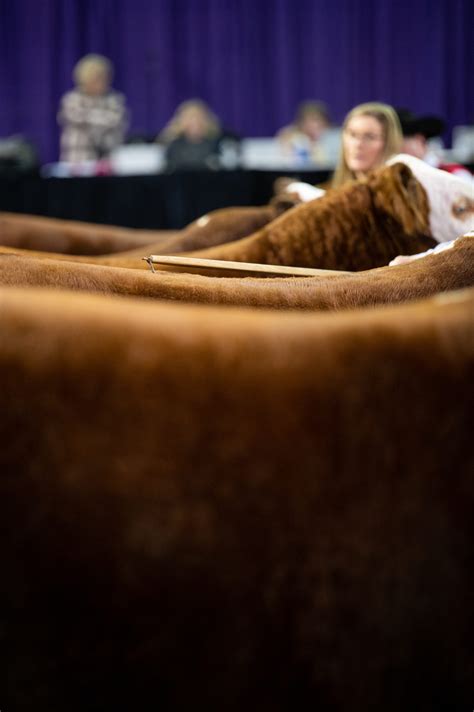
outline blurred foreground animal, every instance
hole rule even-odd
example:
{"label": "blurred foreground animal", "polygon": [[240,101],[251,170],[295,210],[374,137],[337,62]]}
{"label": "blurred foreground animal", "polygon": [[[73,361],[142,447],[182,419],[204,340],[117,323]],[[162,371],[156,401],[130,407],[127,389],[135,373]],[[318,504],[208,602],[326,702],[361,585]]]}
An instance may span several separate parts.
{"label": "blurred foreground animal", "polygon": [[474,620],[472,610],[474,535],[472,504],[474,494],[470,388],[474,378],[474,293],[453,293],[411,305],[337,314],[281,314],[194,306],[150,304],[131,300],[44,290],[0,289],[2,401],[0,467],[0,562],[0,690],[4,709],[92,712],[115,709],[185,710],[198,706],[210,711],[321,709],[388,712],[468,709],[474,694]]}

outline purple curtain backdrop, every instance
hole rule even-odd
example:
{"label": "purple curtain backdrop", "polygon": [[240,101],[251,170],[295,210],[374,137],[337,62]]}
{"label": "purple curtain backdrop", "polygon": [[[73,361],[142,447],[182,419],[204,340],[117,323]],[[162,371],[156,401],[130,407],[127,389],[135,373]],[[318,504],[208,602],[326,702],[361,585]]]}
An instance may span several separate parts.
{"label": "purple curtain backdrop", "polygon": [[20,132],[38,144],[43,162],[58,159],[57,107],[61,94],[72,86],[71,73],[75,62],[87,52],[99,52],[111,58],[115,66],[114,86],[126,94],[132,117],[131,131],[154,135],[165,124],[180,101],[192,97],[205,98],[227,126],[244,136],[272,135],[292,118],[295,106],[301,100],[311,98],[326,101],[337,123],[352,106],[366,100],[381,100],[419,112],[431,112],[445,116],[450,126],[474,122],[474,43],[469,35],[474,27],[474,0],[214,0],[0,0],[0,137]]}

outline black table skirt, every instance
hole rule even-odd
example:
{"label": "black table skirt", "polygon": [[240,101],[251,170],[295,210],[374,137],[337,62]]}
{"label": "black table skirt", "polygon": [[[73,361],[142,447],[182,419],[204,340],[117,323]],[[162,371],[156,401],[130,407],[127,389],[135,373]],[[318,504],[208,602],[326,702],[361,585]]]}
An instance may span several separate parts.
{"label": "black table skirt", "polygon": [[282,175],[289,175],[313,184],[324,182],[330,177],[328,171],[298,173],[282,171],[239,171],[218,172],[192,172],[146,176],[71,178],[42,178],[38,176],[20,177],[0,177],[0,210],[129,227],[157,229],[180,229],[196,218],[220,207],[260,205],[266,204],[273,195],[273,184],[276,178]]}

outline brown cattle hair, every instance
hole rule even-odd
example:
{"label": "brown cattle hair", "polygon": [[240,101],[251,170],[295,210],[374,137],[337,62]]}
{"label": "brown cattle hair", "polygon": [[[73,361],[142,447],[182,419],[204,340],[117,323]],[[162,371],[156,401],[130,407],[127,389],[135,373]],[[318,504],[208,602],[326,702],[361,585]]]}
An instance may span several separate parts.
{"label": "brown cattle hair", "polygon": [[193,253],[193,256],[215,259],[358,271],[386,265],[398,254],[414,254],[436,245],[429,232],[429,207],[425,190],[405,164],[395,164],[375,172],[364,182],[355,183],[327,193],[321,198],[296,207],[253,235],[242,240]]}
{"label": "brown cattle hair", "polygon": [[[282,213],[290,204],[277,203],[259,207],[237,207],[215,210],[193,222],[181,231],[130,229],[36,216],[0,212],[0,245],[40,251],[53,251],[57,253],[73,255],[100,255],[132,251],[132,256],[139,247],[147,245],[163,254],[173,253],[204,248],[244,237],[254,232]],[[143,250],[139,249],[136,255],[141,256]]]}
{"label": "brown cattle hair", "polygon": [[[321,198],[293,208],[248,237],[223,245],[189,253],[194,256],[230,260],[356,271],[386,265],[399,254],[413,254],[433,247],[436,243],[429,234],[429,207],[425,191],[406,165],[400,163],[378,170],[365,182],[352,184],[328,193]],[[114,266],[147,269],[141,259],[145,254],[159,254],[159,249],[149,244],[145,250],[138,249],[118,255],[91,257],[67,256],[44,252],[42,256]]]}
{"label": "brown cattle hair", "polygon": [[197,705],[211,712],[314,710],[422,710],[471,708],[474,675],[472,596],[474,573],[472,403],[468,395],[474,379],[473,292],[450,294],[414,304],[335,314],[283,313],[164,304],[62,291],[0,289],[2,401],[0,432],[1,607],[0,686],[4,709],[102,712],[106,710],[191,710]]}
{"label": "brown cattle hair", "polygon": [[137,296],[165,300],[278,309],[339,309],[407,301],[445,291],[474,286],[474,237],[465,237],[458,240],[451,249],[396,267],[385,267],[357,273],[303,278],[230,278],[160,272],[154,274],[137,270],[97,265],[81,264],[45,258],[41,259],[0,249],[0,284],[4,286],[41,286],[131,296]]}

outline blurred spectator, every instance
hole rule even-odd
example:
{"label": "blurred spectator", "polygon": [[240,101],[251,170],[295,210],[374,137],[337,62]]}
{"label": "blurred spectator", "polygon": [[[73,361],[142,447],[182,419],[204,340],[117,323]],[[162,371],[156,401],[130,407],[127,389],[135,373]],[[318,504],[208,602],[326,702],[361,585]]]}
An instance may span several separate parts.
{"label": "blurred spectator", "polygon": [[238,139],[234,134],[222,130],[219,120],[204,101],[197,99],[191,99],[180,104],[171,120],[159,135],[157,140],[166,144],[166,158],[167,166],[170,171],[185,169],[217,169],[221,167],[232,168],[237,161]]}
{"label": "blurred spectator", "polygon": [[340,158],[333,177],[332,187],[338,187],[352,180],[361,180],[371,171],[381,166],[392,156],[400,152],[402,141],[402,135],[399,121],[395,110],[389,105],[376,102],[372,102],[359,105],[353,108],[346,117],[343,124],[342,142]]}
{"label": "blurred spectator", "polygon": [[472,174],[463,166],[457,163],[445,162],[440,152],[432,149],[429,141],[442,135],[445,129],[445,123],[443,119],[432,115],[418,116],[404,108],[396,110],[401,125],[403,136],[403,140],[402,151],[425,161],[431,165],[454,174],[463,179],[472,180]]}
{"label": "blurred spectator", "polygon": [[321,139],[326,131],[331,127],[331,123],[328,110],[325,104],[319,101],[305,101],[298,106],[294,121],[289,125],[281,129],[277,134],[277,138],[280,142],[284,151],[301,162],[316,163],[321,163],[328,160]]}
{"label": "blurred spectator", "polygon": [[68,92],[62,97],[58,117],[59,124],[63,127],[61,137],[61,160],[71,162],[96,160],[108,155],[113,149],[122,144],[127,126],[127,112],[124,96],[110,88],[113,71],[112,63],[102,55],[90,54],[82,58],[75,66],[73,75],[76,88]]}

